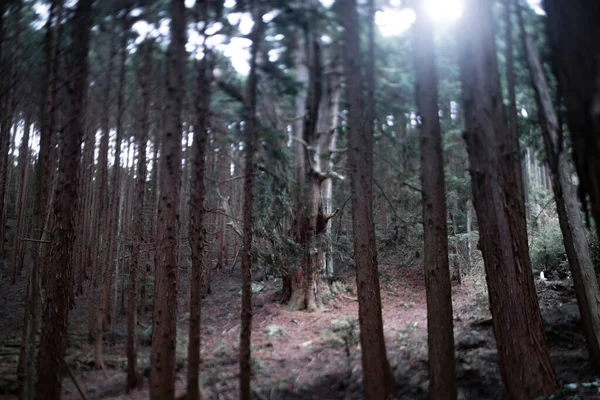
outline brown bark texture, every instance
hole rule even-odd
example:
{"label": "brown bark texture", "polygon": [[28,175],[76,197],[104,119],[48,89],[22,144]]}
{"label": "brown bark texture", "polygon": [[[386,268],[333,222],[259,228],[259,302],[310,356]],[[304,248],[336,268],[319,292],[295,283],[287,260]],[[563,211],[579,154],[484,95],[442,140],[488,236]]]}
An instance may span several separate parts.
{"label": "brown bark texture", "polygon": [[254,185],[254,159],[258,140],[256,128],[257,80],[257,59],[263,27],[262,14],[258,12],[259,7],[253,5],[253,10],[255,24],[251,33],[252,46],[250,60],[250,70],[247,82],[246,92],[245,117],[246,122],[245,126],[246,146],[243,197],[243,233],[241,257],[242,293],[240,340],[240,400],[251,400],[250,382],[251,378],[251,357],[252,295],[252,253],[253,225],[254,217],[253,213],[254,195],[253,191]]}
{"label": "brown bark texture", "polygon": [[600,35],[600,3],[594,0],[575,0],[566,2],[561,0],[543,0],[547,14],[547,24],[550,42],[553,48],[554,67],[567,111],[566,118],[572,139],[575,164],[580,181],[579,194],[587,214],[587,197],[589,196],[592,214],[595,220],[597,233],[600,239],[600,43],[598,39]]}
{"label": "brown bark texture", "polygon": [[181,111],[183,107],[185,63],[186,21],[184,0],[172,0],[170,4],[171,18],[171,41],[169,45],[167,59],[167,89],[165,130],[161,141],[159,189],[160,193],[158,208],[157,245],[155,260],[155,289],[152,330],[153,334],[151,359],[150,396],[151,400],[170,400],[174,398],[175,390],[175,363],[178,281],[178,235],[179,231],[178,196],[181,177],[181,136],[182,132]]}
{"label": "brown bark texture", "polygon": [[521,12],[518,8],[518,19],[536,99],[544,145],[551,176],[551,181],[555,199],[560,226],[572,276],[580,313],[582,320],[583,330],[592,366],[596,369],[600,368],[600,292],[591,257],[575,188],[571,181],[572,172],[567,157],[559,142],[561,135],[558,119],[551,98],[551,94],[537,50],[531,38],[525,30]]}
{"label": "brown bark texture", "polygon": [[[143,381],[137,369],[137,289],[138,271],[143,267],[141,255],[142,248],[145,243],[144,226],[144,212],[133,212],[133,218],[132,259],[129,277],[129,294],[127,356],[128,361],[127,386],[128,391],[141,386]],[[147,170],[146,165],[146,152],[149,130],[149,119],[150,97],[149,80],[151,68],[152,45],[150,41],[143,43],[140,50],[143,58],[143,64],[138,71],[138,79],[141,92],[142,102],[140,121],[140,130],[138,135],[137,148],[138,153],[137,172],[135,191],[135,210],[145,210],[145,191]]]}
{"label": "brown bark texture", "polygon": [[[192,261],[190,279],[190,317],[189,326],[188,359],[187,395],[189,400],[197,400],[201,398],[199,374],[200,376],[201,308],[202,288],[204,265],[205,230],[204,225],[205,211],[204,207],[205,193],[204,177],[205,173],[206,145],[208,133],[209,110],[210,102],[210,80],[211,72],[206,52],[204,59],[197,65],[196,90],[194,103],[196,115],[193,144],[190,207],[189,237]],[[197,6],[206,24],[208,20],[208,0],[203,0],[198,2]]]}
{"label": "brown bark texture", "polygon": [[456,373],[454,350],[453,319],[448,249],[447,208],[446,203],[441,130],[438,112],[438,94],[432,25],[423,7],[419,7],[414,29],[414,48],[416,79],[416,98],[419,121],[422,194],[423,200],[424,256],[427,308],[428,353],[429,377],[429,397],[438,400],[456,400],[457,392],[455,377]]}
{"label": "brown bark texture", "polygon": [[67,342],[67,330],[69,311],[69,296],[70,284],[68,278],[73,267],[72,262],[75,210],[73,206],[76,202],[79,182],[78,177],[80,162],[80,147],[83,136],[83,106],[87,88],[88,68],[88,54],[92,21],[92,0],[79,0],[73,17],[72,32],[72,43],[70,49],[73,71],[69,84],[69,117],[65,133],[66,139],[61,141],[58,180],[54,196],[53,209],[55,225],[50,246],[49,262],[44,272],[45,298],[42,315],[42,326],[38,364],[38,377],[36,399],[61,399],[61,372],[64,366],[64,358]]}
{"label": "brown bark texture", "polygon": [[477,214],[491,308],[503,382],[508,396],[512,399],[529,399],[554,393],[557,388],[556,376],[551,362],[543,329],[527,246],[523,204],[513,207],[519,199],[515,194],[514,160],[500,152],[507,148],[503,141],[509,134],[503,108],[493,29],[492,4],[490,0],[468,0],[461,22],[462,39],[459,57],[466,125],[465,138],[469,155],[474,204]]}
{"label": "brown bark texture", "polygon": [[[381,307],[380,289],[377,262],[372,204],[372,190],[373,115],[374,116],[372,91],[374,69],[372,65],[367,67],[368,94],[365,99],[363,92],[361,72],[361,58],[359,42],[359,26],[356,0],[344,0],[339,3],[340,19],[344,29],[343,39],[345,43],[343,54],[343,60],[346,83],[346,97],[348,104],[348,131],[350,176],[351,182],[354,243],[354,257],[356,265],[357,285],[359,308],[360,337],[365,398],[369,400],[379,400],[393,397],[395,383],[386,354]],[[373,47],[371,25],[369,45]],[[372,12],[372,2],[369,8]],[[363,108],[369,111],[363,113]]]}

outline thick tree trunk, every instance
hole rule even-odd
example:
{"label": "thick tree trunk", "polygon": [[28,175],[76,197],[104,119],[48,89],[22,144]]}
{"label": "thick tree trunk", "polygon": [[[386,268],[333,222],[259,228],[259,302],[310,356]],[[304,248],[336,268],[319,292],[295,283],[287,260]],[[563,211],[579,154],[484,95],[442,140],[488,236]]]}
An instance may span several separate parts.
{"label": "thick tree trunk", "polygon": [[491,0],[468,0],[461,22],[464,40],[461,44],[459,56],[466,123],[465,137],[469,154],[474,202],[477,213],[491,308],[503,382],[508,395],[512,399],[530,399],[554,393],[557,388],[556,376],[552,365],[543,331],[537,296],[534,285],[526,238],[523,198],[516,195],[518,183],[513,173],[516,168],[520,173],[520,166],[516,159],[500,153],[508,149],[504,138],[510,136],[503,109],[494,38]]}
{"label": "thick tree trunk", "polygon": [[416,80],[416,99],[420,120],[421,173],[423,204],[424,258],[427,306],[429,384],[429,397],[438,400],[444,399],[455,400],[457,395],[455,358],[454,353],[453,319],[448,250],[447,208],[446,204],[441,129],[438,114],[438,92],[432,26],[422,5],[418,10],[417,18],[414,28],[414,45]]}
{"label": "thick tree trunk", "polygon": [[577,0],[566,2],[559,0],[544,0],[550,41],[553,47],[555,69],[567,110],[567,121],[573,142],[573,152],[580,183],[579,194],[587,214],[586,198],[589,196],[592,214],[596,222],[597,233],[600,239],[600,172],[600,118],[600,43],[597,39],[600,35],[600,3],[594,0]]}
{"label": "thick tree trunk", "polygon": [[391,398],[394,392],[394,380],[386,354],[381,307],[381,303],[372,209],[372,162],[374,107],[373,100],[374,81],[373,34],[373,3],[369,0],[369,45],[367,75],[367,98],[363,97],[359,40],[359,23],[355,0],[343,0],[340,4],[340,17],[344,30],[343,38],[345,43],[345,48],[343,52],[348,107],[349,155],[352,201],[354,245],[359,305],[360,337],[365,398],[369,400],[381,400]]}
{"label": "thick tree trunk", "polygon": [[173,400],[175,392],[175,363],[178,280],[178,234],[179,230],[178,193],[181,177],[181,137],[182,133],[181,112],[183,106],[185,65],[186,21],[184,0],[171,0],[171,41],[169,45],[167,59],[167,89],[165,131],[162,137],[162,144],[160,156],[160,193],[158,209],[158,233],[155,263],[155,283],[153,315],[152,365],[150,380],[150,400]]}
{"label": "thick tree trunk", "polygon": [[[196,82],[196,90],[194,102],[196,117],[194,129],[190,202],[190,214],[189,237],[192,261],[190,279],[190,312],[188,354],[187,399],[196,400],[202,399],[200,388],[200,374],[201,304],[204,262],[204,247],[206,234],[204,224],[205,211],[204,207],[205,195],[205,186],[204,182],[206,145],[208,134],[208,126],[210,99],[210,77],[213,73],[210,71],[209,56],[205,47],[205,58],[198,64]],[[208,0],[201,0],[197,5],[200,14],[205,22],[204,27],[208,22]]]}
{"label": "thick tree trunk", "polygon": [[49,264],[45,272],[45,299],[42,316],[42,329],[38,362],[38,379],[36,397],[40,399],[61,399],[61,372],[64,366],[64,358],[67,342],[67,331],[69,311],[69,282],[66,278],[70,276],[72,268],[72,260],[74,229],[73,221],[77,213],[73,206],[77,199],[80,150],[83,133],[83,107],[88,81],[88,54],[92,21],[92,0],[80,0],[77,5],[73,19],[71,52],[73,71],[69,85],[70,103],[69,118],[65,133],[70,140],[62,140],[60,144],[59,175],[53,205],[54,219],[57,223],[54,229],[50,246]]}
{"label": "thick tree trunk", "polygon": [[252,294],[251,286],[252,276],[252,259],[254,184],[254,157],[257,150],[258,140],[256,129],[257,75],[257,60],[263,28],[262,15],[259,11],[259,7],[252,2],[252,11],[254,15],[254,25],[251,35],[252,44],[250,60],[250,71],[247,82],[245,112],[245,134],[247,139],[245,161],[243,201],[243,241],[241,259],[242,293],[240,343],[240,400],[251,400],[250,382],[251,378],[251,358]]}
{"label": "thick tree trunk", "polygon": [[519,8],[518,13],[520,27],[532,80],[536,95],[537,106],[539,113],[547,160],[552,174],[552,185],[565,247],[569,261],[590,359],[594,368],[600,368],[600,293],[578,204],[576,191],[570,180],[572,173],[565,153],[561,148],[559,141],[561,136],[559,123],[551,99],[550,91],[535,45],[525,31],[522,15]]}

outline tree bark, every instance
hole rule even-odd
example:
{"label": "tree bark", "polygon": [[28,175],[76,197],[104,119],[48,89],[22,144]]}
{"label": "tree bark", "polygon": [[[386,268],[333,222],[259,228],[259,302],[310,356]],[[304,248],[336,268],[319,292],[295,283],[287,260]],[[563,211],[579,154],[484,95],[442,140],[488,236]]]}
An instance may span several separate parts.
{"label": "tree bark", "polygon": [[250,70],[247,82],[245,112],[245,134],[247,139],[246,146],[243,198],[243,239],[241,259],[242,293],[240,343],[240,400],[251,400],[250,382],[251,378],[251,355],[252,295],[251,283],[252,279],[252,242],[253,238],[254,170],[254,157],[257,150],[258,140],[256,129],[257,77],[257,60],[263,28],[262,14],[252,0],[252,12],[254,16],[254,25],[251,35],[252,45],[250,59]]}
{"label": "tree bark", "polygon": [[526,33],[520,8],[517,4],[518,19],[532,81],[536,96],[536,101],[539,114],[546,155],[552,176],[552,184],[560,225],[572,275],[576,295],[582,320],[583,329],[592,366],[596,369],[600,368],[600,292],[592,261],[578,204],[576,191],[570,180],[572,173],[565,153],[562,149],[559,140],[561,136],[559,123],[553,106],[549,87],[544,74],[537,50],[531,38]]}
{"label": "tree bark", "polygon": [[520,164],[505,151],[510,147],[505,138],[510,136],[503,109],[493,30],[492,1],[470,0],[466,3],[461,23],[463,36],[459,56],[466,124],[465,138],[469,155],[474,203],[477,213],[491,308],[503,382],[508,395],[512,399],[529,399],[552,394],[557,390],[556,376],[550,358],[542,324],[532,273],[527,244],[523,198],[517,195],[515,170],[520,171]]}
{"label": "tree bark", "polygon": [[167,53],[167,89],[165,131],[162,137],[162,144],[160,158],[160,193],[158,209],[158,233],[155,263],[155,290],[153,314],[152,366],[150,380],[150,399],[155,400],[173,400],[175,392],[175,363],[178,280],[178,235],[179,231],[178,194],[181,178],[181,137],[182,133],[181,112],[183,106],[185,65],[186,21],[184,0],[170,0],[171,18],[171,40]]}
{"label": "tree bark", "polygon": [[597,233],[600,239],[600,172],[600,118],[600,44],[597,39],[600,35],[600,3],[594,0],[578,0],[566,2],[558,0],[544,0],[550,42],[553,48],[553,59],[556,73],[567,110],[567,122],[572,139],[575,164],[579,179],[579,195],[587,215],[587,196],[589,196],[592,214],[595,220]]}
{"label": "tree bark", "polygon": [[[93,289],[90,293],[89,304],[90,312],[88,322],[89,335],[95,337],[94,356],[95,368],[103,368],[102,349],[102,332],[105,301],[105,292],[107,288],[104,281],[109,267],[108,261],[110,256],[108,235],[110,219],[107,215],[110,211],[109,203],[108,162],[110,119],[109,109],[111,98],[112,75],[114,59],[116,55],[116,49],[113,34],[108,35],[107,51],[108,51],[104,92],[103,97],[104,101],[101,119],[101,135],[98,162],[99,175],[97,192],[98,206],[96,210],[98,220],[103,222],[98,224],[98,237],[102,237],[98,244],[98,248],[100,268],[100,275],[101,295],[98,310],[95,309],[95,294]],[[95,272],[93,280],[97,279]],[[94,273],[97,268],[93,267]],[[95,288],[96,284],[91,286]]]}
{"label": "tree bark", "polygon": [[[23,264],[24,252],[25,249],[23,239],[25,231],[25,219],[27,207],[27,197],[25,193],[27,182],[27,178],[29,167],[29,141],[31,120],[28,114],[24,121],[24,129],[19,149],[18,166],[18,188],[16,202],[16,217],[17,225],[14,236],[13,243],[13,250],[12,265],[13,271],[12,284],[16,283],[16,275],[21,272]],[[25,276],[29,277],[29,270]]]}
{"label": "tree bark", "polygon": [[352,200],[354,247],[359,305],[360,338],[363,370],[363,379],[366,399],[371,400],[389,399],[393,396],[395,383],[386,354],[381,307],[380,291],[373,220],[372,199],[372,164],[374,111],[373,96],[374,85],[373,30],[373,3],[369,0],[369,46],[366,78],[367,84],[367,97],[363,97],[361,70],[361,56],[359,42],[359,23],[355,0],[342,0],[339,5],[340,19],[344,29],[343,38],[345,45],[343,53],[344,69],[346,81],[346,96],[348,104],[348,125],[349,157]]}
{"label": "tree bark", "polygon": [[80,0],[77,5],[73,19],[72,42],[70,50],[73,72],[69,87],[70,101],[69,118],[65,133],[69,140],[62,140],[60,144],[59,174],[53,205],[54,219],[57,223],[54,229],[50,246],[49,264],[45,272],[45,299],[42,316],[42,327],[38,365],[38,379],[36,397],[40,399],[60,399],[61,391],[61,374],[64,364],[64,358],[67,342],[67,331],[69,311],[69,278],[72,268],[72,260],[74,229],[73,221],[76,215],[76,211],[73,206],[77,200],[80,148],[83,135],[82,120],[84,113],[83,107],[88,81],[88,54],[92,21],[92,0]]}
{"label": "tree bark", "polygon": [[446,203],[441,130],[438,112],[438,92],[432,27],[422,4],[418,9],[417,17],[414,27],[414,46],[416,81],[416,101],[420,119],[421,173],[423,205],[424,257],[427,306],[429,385],[429,397],[438,400],[444,399],[455,400],[457,395],[454,347],[453,318],[448,248],[447,209]]}
{"label": "tree bark", "polygon": [[[201,312],[202,287],[204,267],[204,250],[206,233],[204,226],[205,209],[204,205],[205,197],[205,188],[204,179],[206,163],[206,144],[208,135],[210,104],[210,78],[212,74],[208,60],[209,55],[204,47],[204,59],[198,63],[196,82],[196,90],[194,102],[196,118],[194,128],[190,206],[189,238],[192,257],[190,291],[190,312],[188,354],[187,398],[191,400],[202,399],[200,388],[200,376]],[[208,23],[208,0],[198,1],[197,6],[205,27]],[[199,33],[204,34],[204,29]]]}
{"label": "tree bark", "polygon": [[129,277],[129,294],[127,356],[128,360],[127,381],[127,392],[142,386],[143,380],[137,369],[137,286],[138,272],[142,267],[140,252],[145,242],[144,227],[144,213],[139,211],[145,208],[146,160],[146,152],[149,130],[149,116],[150,100],[149,81],[151,68],[152,48],[152,42],[144,42],[140,49],[143,59],[143,63],[138,72],[138,77],[142,100],[140,127],[137,144],[138,156],[135,191],[135,208],[138,212],[133,213],[132,259]]}

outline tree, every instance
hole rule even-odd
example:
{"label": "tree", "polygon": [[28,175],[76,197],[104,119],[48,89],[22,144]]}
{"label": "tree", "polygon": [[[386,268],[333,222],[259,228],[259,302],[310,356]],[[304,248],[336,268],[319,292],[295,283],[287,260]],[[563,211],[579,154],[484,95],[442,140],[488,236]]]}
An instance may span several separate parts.
{"label": "tree", "polygon": [[186,20],[184,0],[170,0],[171,20],[171,41],[168,48],[167,61],[167,94],[165,116],[165,131],[161,139],[160,165],[158,219],[158,232],[155,265],[155,290],[152,329],[152,366],[150,380],[150,399],[155,400],[169,400],[174,398],[175,384],[175,362],[178,279],[178,234],[179,230],[178,195],[181,177],[181,111],[183,107],[185,66]]}
{"label": "tree", "polygon": [[416,81],[416,100],[418,109],[421,151],[421,173],[423,204],[424,258],[427,304],[428,355],[429,375],[430,379],[429,396],[433,399],[455,399],[457,394],[455,379],[455,366],[451,288],[448,255],[448,235],[441,130],[438,114],[438,97],[433,36],[433,30],[421,2],[414,28],[414,46]]}
{"label": "tree", "polygon": [[[144,225],[144,213],[135,212],[133,216],[133,235],[132,260],[130,269],[129,288],[128,332],[127,351],[128,364],[127,383],[127,391],[131,390],[142,385],[142,379],[137,370],[137,288],[138,272],[143,266],[141,260],[142,245],[145,244]],[[147,169],[146,147],[148,142],[150,101],[149,79],[151,74],[152,42],[147,40],[141,48],[142,62],[138,71],[139,84],[141,91],[142,103],[137,148],[138,154],[136,183],[135,188],[135,210],[144,210],[145,200]]]}
{"label": "tree", "polygon": [[263,26],[261,9],[253,0],[250,5],[254,18],[254,26],[251,33],[252,46],[250,56],[250,70],[246,85],[245,110],[245,124],[244,128],[246,153],[245,158],[243,197],[243,239],[241,259],[242,293],[240,343],[240,400],[251,400],[250,386],[251,374],[251,347],[252,309],[252,246],[253,234],[254,172],[255,168],[254,163],[255,152],[257,151],[258,139],[256,128],[257,80],[257,55],[259,51]]}
{"label": "tree", "polygon": [[[188,352],[188,366],[187,397],[194,400],[201,399],[199,376],[200,372],[201,306],[203,271],[205,267],[203,262],[204,254],[205,231],[204,224],[205,211],[204,207],[205,191],[204,177],[205,173],[205,158],[209,116],[210,98],[210,76],[212,76],[208,59],[210,55],[204,46],[204,59],[197,64],[196,90],[194,102],[196,118],[194,126],[193,157],[190,203],[190,215],[189,234],[192,257],[192,270],[190,276],[190,314]],[[208,21],[208,1],[204,0],[198,2],[196,6],[203,21],[205,28]],[[204,35],[204,28],[200,33]]]}
{"label": "tree", "polygon": [[348,130],[350,177],[351,181],[354,242],[354,250],[359,308],[360,337],[365,395],[368,400],[387,399],[393,396],[395,383],[386,354],[381,307],[381,302],[372,208],[373,138],[374,110],[373,96],[374,86],[373,22],[374,12],[373,2],[369,0],[369,48],[367,56],[368,60],[365,79],[367,83],[366,97],[363,93],[360,60],[361,55],[359,43],[359,24],[355,0],[343,0],[338,3],[340,21],[344,29],[343,38],[345,45],[343,56],[344,71],[346,82],[346,98],[348,105]]}
{"label": "tree", "polygon": [[590,200],[592,216],[595,220],[597,233],[600,239],[600,165],[600,109],[598,105],[600,69],[599,59],[600,53],[600,45],[596,39],[600,34],[600,4],[593,0],[579,0],[567,2],[556,0],[544,0],[550,42],[552,46],[554,68],[567,111],[566,115],[567,123],[573,142],[573,150],[576,169],[580,180],[579,195],[587,215],[587,196]]}
{"label": "tree", "polygon": [[563,145],[559,140],[562,136],[561,127],[552,103],[550,91],[537,50],[531,38],[525,30],[521,9],[517,3],[517,14],[522,38],[530,72],[532,84],[536,95],[536,101],[547,161],[552,175],[552,187],[564,243],[573,279],[574,286],[591,363],[596,368],[600,368],[600,293],[580,211],[576,190],[571,181],[572,172]]}
{"label": "tree", "polygon": [[42,399],[60,399],[61,391],[61,372],[64,366],[63,361],[67,343],[67,328],[69,313],[70,275],[72,268],[73,239],[75,234],[74,220],[76,212],[72,205],[76,204],[79,180],[80,148],[83,135],[82,117],[88,77],[88,54],[92,21],[92,0],[80,0],[77,4],[72,23],[72,43],[70,47],[70,62],[74,69],[69,82],[69,117],[65,135],[70,139],[60,141],[60,157],[57,183],[54,196],[53,207],[54,219],[56,223],[53,230],[48,266],[44,272],[45,278],[45,299],[42,316],[42,326],[38,364],[38,378],[36,398]]}
{"label": "tree", "polygon": [[517,181],[517,161],[512,156],[501,155],[500,151],[508,149],[505,141],[509,134],[503,109],[494,38],[491,1],[470,0],[466,3],[461,23],[463,28],[459,53],[459,58],[465,116],[465,137],[469,155],[474,203],[479,222],[480,238],[486,272],[491,310],[503,381],[509,397],[515,399],[529,399],[554,393],[557,387],[556,377],[550,358],[543,330],[528,251],[524,219],[524,204],[514,204],[524,200],[516,195],[515,185]]}

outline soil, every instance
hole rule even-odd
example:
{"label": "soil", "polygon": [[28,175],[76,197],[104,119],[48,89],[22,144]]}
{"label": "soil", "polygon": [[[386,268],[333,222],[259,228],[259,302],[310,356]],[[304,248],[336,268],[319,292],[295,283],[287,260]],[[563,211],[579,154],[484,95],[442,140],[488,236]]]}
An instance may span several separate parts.
{"label": "soil", "polygon": [[[348,275],[334,284],[337,291],[316,313],[289,311],[278,301],[281,282],[275,279],[255,285],[257,292],[253,297],[254,312],[252,338],[253,376],[253,394],[258,400],[297,399],[362,399],[362,385],[357,313],[358,307],[352,276]],[[421,268],[399,269],[398,263],[381,263],[383,314],[388,355],[398,384],[397,399],[427,399],[426,311],[424,281]],[[205,399],[237,399],[240,296],[240,278],[226,269],[213,274],[212,292],[202,302],[202,385]],[[485,295],[480,293],[482,287],[465,278],[463,285],[453,287],[453,297],[458,383],[462,399],[502,399],[503,395],[491,322]],[[587,355],[574,293],[567,282],[538,282],[539,299],[553,361],[563,389],[559,398],[600,398],[597,377],[587,366]],[[86,340],[87,302],[83,297],[71,312],[67,361],[88,399],[147,399],[149,394],[144,389],[125,394],[126,365],[125,350],[126,337],[125,316],[120,315],[114,334],[105,336],[105,370],[93,370],[93,348]],[[0,287],[0,399],[13,399],[16,386],[15,372],[20,338],[24,292],[22,286]],[[187,313],[179,314],[177,355],[179,368],[177,386],[178,396],[185,393],[185,361],[187,341]],[[139,363],[147,378],[150,348],[149,322],[147,317],[139,326],[140,338]],[[81,399],[71,379],[65,374],[63,381],[63,399]],[[185,291],[180,292],[180,310],[186,310]]]}

